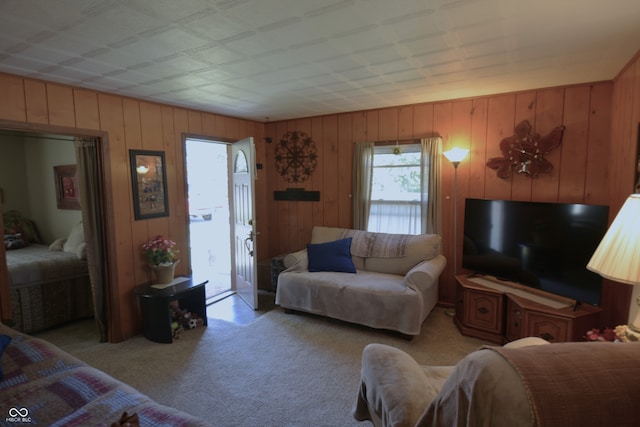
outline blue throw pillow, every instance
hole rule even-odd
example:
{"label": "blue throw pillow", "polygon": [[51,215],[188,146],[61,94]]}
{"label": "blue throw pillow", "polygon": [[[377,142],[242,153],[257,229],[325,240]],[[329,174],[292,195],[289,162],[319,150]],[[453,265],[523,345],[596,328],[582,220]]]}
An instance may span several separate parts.
{"label": "blue throw pillow", "polygon": [[352,260],[350,249],[352,238],[346,238],[340,240],[324,243],[307,245],[308,261],[308,271],[313,272],[327,271],[336,272],[356,273],[356,269]]}
{"label": "blue throw pillow", "polygon": [[[5,349],[9,344],[12,338],[8,336],[3,334],[0,334],[0,360],[2,357],[2,355]],[[3,376],[2,367],[0,363],[0,380],[2,380]]]}

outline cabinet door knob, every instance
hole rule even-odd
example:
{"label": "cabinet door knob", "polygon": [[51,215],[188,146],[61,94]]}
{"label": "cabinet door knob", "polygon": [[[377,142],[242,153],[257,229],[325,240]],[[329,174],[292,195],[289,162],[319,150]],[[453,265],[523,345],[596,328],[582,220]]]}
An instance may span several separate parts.
{"label": "cabinet door knob", "polygon": [[490,311],[487,308],[483,307],[479,308],[478,311],[482,314],[486,314]]}

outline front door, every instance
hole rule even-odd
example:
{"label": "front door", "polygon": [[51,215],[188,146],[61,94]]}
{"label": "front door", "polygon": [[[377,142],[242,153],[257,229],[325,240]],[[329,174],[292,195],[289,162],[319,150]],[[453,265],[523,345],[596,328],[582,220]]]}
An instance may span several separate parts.
{"label": "front door", "polygon": [[249,137],[231,144],[232,176],[233,230],[232,230],[234,245],[234,267],[235,289],[238,295],[250,306],[254,309],[258,309],[257,286],[256,245],[255,241],[257,236],[256,230],[254,202],[255,166],[253,138]]}

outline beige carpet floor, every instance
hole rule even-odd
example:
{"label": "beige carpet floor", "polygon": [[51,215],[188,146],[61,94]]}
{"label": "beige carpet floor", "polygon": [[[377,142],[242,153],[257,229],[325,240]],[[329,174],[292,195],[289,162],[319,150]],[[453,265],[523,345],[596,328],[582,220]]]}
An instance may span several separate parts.
{"label": "beige carpet floor", "polygon": [[410,341],[392,333],[374,330],[307,314],[285,314],[279,307],[258,317],[249,324],[241,325],[209,317],[209,326],[186,331],[180,339],[171,344],[155,344],[139,336],[118,344],[98,343],[92,321],[82,322],[39,334],[84,361],[131,385],[161,403],[175,407],[205,419],[213,426],[365,426],[370,424],[355,422],[350,413],[358,389],[362,350],[367,344],[375,342],[391,345],[407,351],[422,365],[452,365],[486,342],[460,335],[444,309],[436,308],[423,324],[422,333]]}

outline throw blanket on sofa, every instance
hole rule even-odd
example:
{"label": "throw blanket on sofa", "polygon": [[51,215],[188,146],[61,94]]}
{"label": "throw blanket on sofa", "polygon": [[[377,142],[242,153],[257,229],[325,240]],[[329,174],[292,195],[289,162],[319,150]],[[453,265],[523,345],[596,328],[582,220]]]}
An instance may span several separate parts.
{"label": "throw blanket on sofa", "polygon": [[523,383],[539,426],[573,426],[600,425],[635,426],[640,418],[640,406],[635,398],[640,394],[640,343],[620,343],[599,342],[595,343],[566,343],[543,346],[525,350],[487,347],[503,356],[519,374]]}
{"label": "throw blanket on sofa", "polygon": [[352,238],[351,251],[352,255],[363,257],[401,257],[405,256],[407,243],[414,236],[410,235],[375,233],[360,230],[346,229],[341,230],[341,239],[350,237]]}

